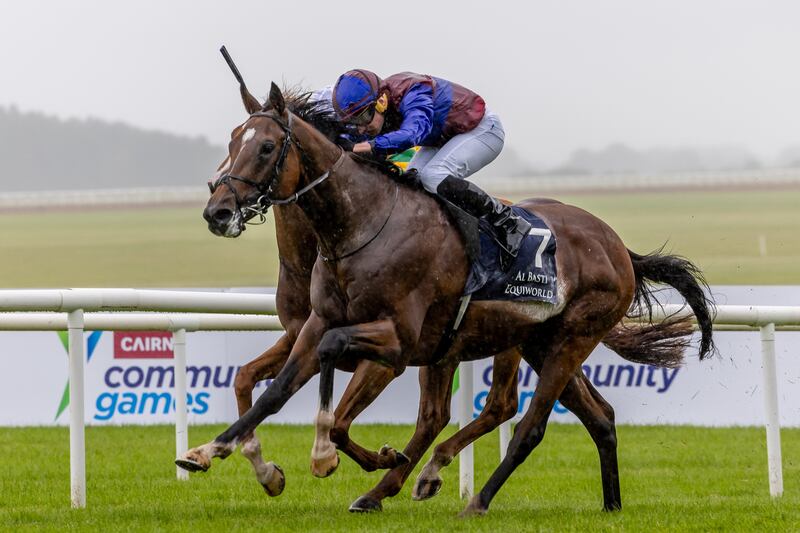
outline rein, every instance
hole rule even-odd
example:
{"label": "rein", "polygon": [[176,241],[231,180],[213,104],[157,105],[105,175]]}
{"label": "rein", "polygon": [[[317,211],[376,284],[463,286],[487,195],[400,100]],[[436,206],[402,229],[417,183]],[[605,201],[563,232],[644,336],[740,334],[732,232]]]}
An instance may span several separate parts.
{"label": "rein", "polygon": [[353,250],[339,256],[325,257],[318,243],[317,248],[318,254],[324,262],[334,262],[354,255],[366,247],[378,237],[386,226],[392,215],[398,200],[399,192],[399,187],[395,182],[395,193],[391,209],[390,209],[389,213],[381,226],[371,238]]}

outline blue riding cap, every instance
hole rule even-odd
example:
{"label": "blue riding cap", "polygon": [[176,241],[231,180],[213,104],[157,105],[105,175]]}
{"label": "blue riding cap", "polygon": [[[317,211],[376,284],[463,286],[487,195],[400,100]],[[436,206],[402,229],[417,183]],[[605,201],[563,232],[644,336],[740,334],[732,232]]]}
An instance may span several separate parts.
{"label": "blue riding cap", "polygon": [[375,102],[377,98],[381,81],[377,75],[370,71],[358,69],[348,71],[339,77],[333,89],[332,101],[335,111],[344,122],[357,115]]}

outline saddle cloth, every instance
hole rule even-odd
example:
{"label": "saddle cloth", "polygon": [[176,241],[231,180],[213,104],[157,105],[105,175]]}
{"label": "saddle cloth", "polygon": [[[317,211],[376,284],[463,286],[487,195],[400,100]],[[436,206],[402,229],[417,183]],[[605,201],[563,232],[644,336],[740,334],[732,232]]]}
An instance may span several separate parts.
{"label": "saddle cloth", "polygon": [[482,220],[479,233],[480,252],[472,262],[464,293],[471,296],[472,300],[539,301],[556,304],[557,300],[556,282],[557,278],[555,255],[556,251],[556,242],[555,237],[542,219],[520,207],[512,206],[514,213],[528,221],[533,228],[525,239],[517,256],[507,272],[503,272],[500,265],[500,257],[501,249],[492,236],[492,229]]}

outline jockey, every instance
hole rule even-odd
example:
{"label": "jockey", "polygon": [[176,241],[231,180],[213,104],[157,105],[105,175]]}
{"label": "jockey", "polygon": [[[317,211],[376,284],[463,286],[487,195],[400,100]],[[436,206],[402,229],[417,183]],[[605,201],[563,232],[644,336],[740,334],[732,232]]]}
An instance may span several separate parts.
{"label": "jockey", "polygon": [[517,254],[524,238],[532,227],[527,222],[513,213],[511,209],[465,179],[487,165],[498,156],[504,145],[504,130],[498,116],[486,108],[484,100],[477,94],[455,83],[439,78],[407,72],[396,74],[382,80],[375,73],[365,70],[351,70],[340,76],[334,86],[331,98],[334,110],[341,120],[356,127],[359,132],[370,139],[353,145],[354,153],[392,154],[417,146],[421,147],[408,165],[408,169],[416,169],[425,189],[440,196],[475,217],[484,219],[490,224],[503,251],[504,269]]}

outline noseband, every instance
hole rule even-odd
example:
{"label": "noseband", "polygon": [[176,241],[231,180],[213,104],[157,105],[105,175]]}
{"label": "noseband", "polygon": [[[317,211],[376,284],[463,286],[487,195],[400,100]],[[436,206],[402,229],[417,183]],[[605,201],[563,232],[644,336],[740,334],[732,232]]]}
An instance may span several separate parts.
{"label": "noseband", "polygon": [[[258,181],[245,177],[227,173],[220,178],[214,183],[208,183],[212,195],[219,186],[224,184],[234,196],[236,207],[245,221],[248,214],[259,217],[259,222],[245,222],[254,225],[263,224],[266,220],[266,212],[271,205],[283,205],[296,202],[299,197],[324,181],[329,175],[340,167],[345,157],[344,150],[338,159],[330,169],[314,180],[310,184],[284,199],[273,198],[271,195],[273,187],[277,183],[288,153],[290,144],[294,144],[302,154],[303,150],[299,143],[292,135],[291,127],[292,123],[292,114],[288,112],[288,122],[284,123],[272,114],[263,111],[259,111],[250,115],[250,118],[261,117],[269,118],[278,124],[285,134],[278,158],[273,168],[271,178],[266,182]],[[247,206],[240,198],[232,184],[233,180],[241,182],[257,190],[260,194],[256,200]]]}

